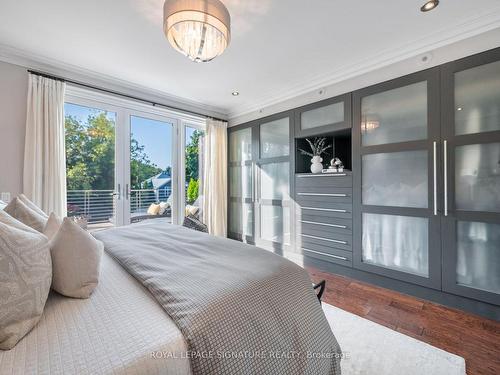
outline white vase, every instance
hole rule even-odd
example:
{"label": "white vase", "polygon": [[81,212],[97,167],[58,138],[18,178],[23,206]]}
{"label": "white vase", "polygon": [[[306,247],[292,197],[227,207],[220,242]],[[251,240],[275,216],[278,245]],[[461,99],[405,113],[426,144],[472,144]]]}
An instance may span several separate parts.
{"label": "white vase", "polygon": [[322,163],[323,159],[319,156],[314,156],[311,160],[311,166],[310,168],[312,173],[314,174],[321,173],[323,168],[323,164]]}

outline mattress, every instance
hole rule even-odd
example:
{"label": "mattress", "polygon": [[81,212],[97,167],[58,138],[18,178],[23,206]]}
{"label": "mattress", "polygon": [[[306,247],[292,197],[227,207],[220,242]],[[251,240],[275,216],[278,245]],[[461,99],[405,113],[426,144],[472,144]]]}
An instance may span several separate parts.
{"label": "mattress", "polygon": [[40,323],[10,351],[0,351],[0,374],[165,374],[191,374],[189,361],[186,357],[187,345],[180,331],[166,313],[147,290],[108,255],[104,252],[99,285],[89,299],[81,300],[64,297],[52,291],[49,296]]}

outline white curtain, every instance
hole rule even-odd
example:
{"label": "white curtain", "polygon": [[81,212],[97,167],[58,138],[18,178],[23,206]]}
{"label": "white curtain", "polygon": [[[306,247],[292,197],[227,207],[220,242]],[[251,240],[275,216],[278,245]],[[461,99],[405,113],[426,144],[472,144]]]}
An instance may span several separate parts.
{"label": "white curtain", "polygon": [[64,119],[64,109],[65,83],[51,79],[30,74],[27,102],[27,112],[25,146],[23,188],[25,195],[47,213],[53,212],[62,217],[66,216],[66,181]]}
{"label": "white curtain", "polygon": [[227,123],[209,119],[207,122],[207,126],[205,139],[203,185],[203,219],[209,230],[210,234],[223,237],[227,237]]}

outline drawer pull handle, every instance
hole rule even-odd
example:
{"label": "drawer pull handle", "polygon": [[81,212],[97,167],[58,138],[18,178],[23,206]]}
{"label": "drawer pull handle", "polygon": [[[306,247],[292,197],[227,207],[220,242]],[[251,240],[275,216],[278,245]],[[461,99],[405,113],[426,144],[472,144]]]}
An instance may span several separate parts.
{"label": "drawer pull handle", "polygon": [[333,239],[329,239],[317,236],[307,235],[305,234],[301,234],[301,236],[309,238],[317,239],[326,241],[331,242],[347,245],[347,242],[345,241],[337,240]]}
{"label": "drawer pull handle", "polygon": [[324,208],[306,207],[302,207],[303,210],[310,210],[321,211],[336,212],[343,213],[347,213],[347,210],[339,209],[328,209]]}
{"label": "drawer pull handle", "polygon": [[345,225],[330,224],[326,223],[322,223],[311,221],[300,220],[301,223],[317,225],[333,227],[344,229],[347,229],[347,226]]}
{"label": "drawer pull handle", "polygon": [[310,252],[326,256],[337,259],[345,261],[348,261],[348,258],[340,256],[329,254],[317,251],[304,248],[302,248],[303,251]]}
{"label": "drawer pull handle", "polygon": [[347,197],[347,194],[343,194],[327,193],[298,193],[299,196],[319,196],[336,197]]}
{"label": "drawer pull handle", "polygon": [[302,175],[298,175],[296,176],[300,178],[313,177],[336,177],[347,176],[347,174],[346,173],[328,174],[324,173],[326,174],[310,174]]}

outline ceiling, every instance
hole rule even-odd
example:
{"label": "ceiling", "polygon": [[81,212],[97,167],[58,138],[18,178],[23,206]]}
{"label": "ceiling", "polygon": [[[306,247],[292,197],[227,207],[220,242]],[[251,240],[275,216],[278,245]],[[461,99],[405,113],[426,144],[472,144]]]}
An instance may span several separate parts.
{"label": "ceiling", "polygon": [[[378,1],[356,0],[318,0],[310,1],[288,0],[223,0],[232,15],[232,41],[225,53],[210,63],[193,63],[173,49],[164,37],[162,29],[162,0],[91,0],[79,1],[57,0],[0,0],[0,45],[19,51],[33,58],[51,62],[55,65],[83,69],[90,74],[122,81],[199,103],[232,117],[335,82],[354,74],[367,71],[500,26],[500,0],[441,0],[441,4],[433,12],[423,13],[418,10],[425,0],[390,0]],[[231,95],[235,89],[241,93],[237,98]]]}

